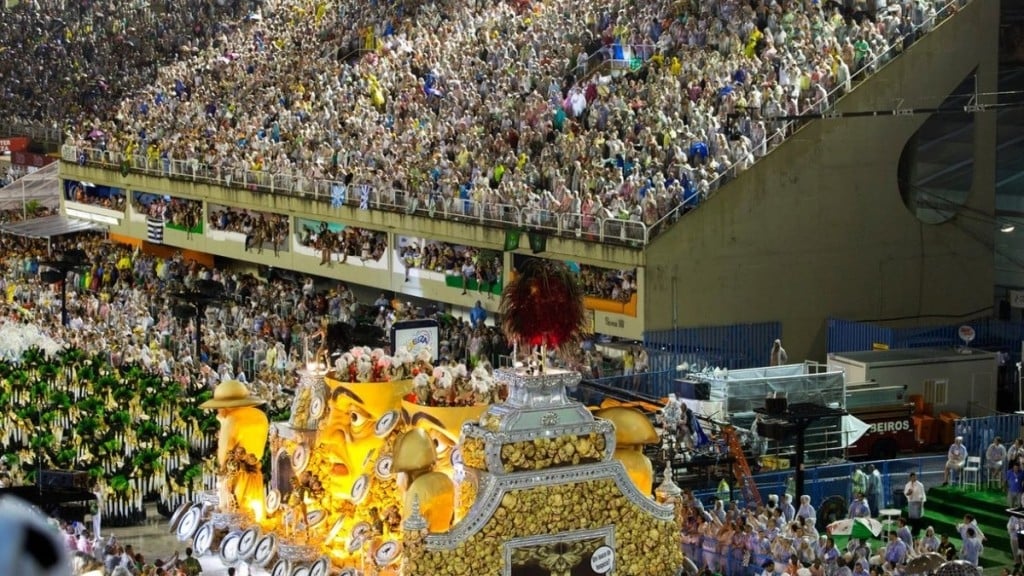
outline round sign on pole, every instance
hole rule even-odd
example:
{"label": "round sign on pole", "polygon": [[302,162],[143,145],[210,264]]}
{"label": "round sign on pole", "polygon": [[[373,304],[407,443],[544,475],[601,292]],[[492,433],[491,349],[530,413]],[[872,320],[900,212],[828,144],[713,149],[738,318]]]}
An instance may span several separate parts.
{"label": "round sign on pole", "polygon": [[591,557],[591,567],[594,572],[600,574],[608,574],[614,569],[614,551],[610,546],[604,545],[595,550]]}
{"label": "round sign on pole", "polygon": [[959,338],[966,344],[968,344],[974,340],[976,336],[976,332],[974,328],[968,325],[962,325],[958,330]]}

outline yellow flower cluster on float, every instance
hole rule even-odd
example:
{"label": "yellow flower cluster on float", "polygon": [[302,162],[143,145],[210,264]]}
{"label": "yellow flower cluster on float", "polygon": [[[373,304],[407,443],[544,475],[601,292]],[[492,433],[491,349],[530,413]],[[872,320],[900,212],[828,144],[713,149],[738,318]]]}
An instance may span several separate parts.
{"label": "yellow flower cluster on float", "polygon": [[[554,467],[574,465],[597,462],[603,459],[606,442],[605,437],[599,433],[594,432],[583,435],[565,435],[552,438],[538,438],[513,442],[502,445],[500,455],[504,472],[509,473],[518,471],[541,470]],[[461,450],[465,466],[487,471],[484,443],[482,439],[469,437],[463,439]]]}
{"label": "yellow flower cluster on float", "polygon": [[483,439],[463,436],[460,449],[465,466],[481,470],[487,470],[485,451],[485,443]]}
{"label": "yellow flower cluster on float", "polygon": [[[507,492],[491,518],[480,531],[450,550],[422,550],[419,554],[406,556],[405,576],[468,576],[482,574],[502,573],[504,568],[504,543],[516,538],[614,527],[616,573],[622,576],[673,576],[683,562],[676,521],[656,519],[627,498],[611,478]],[[602,506],[594,506],[593,502],[601,502]]]}
{"label": "yellow flower cluster on float", "polygon": [[505,473],[528,470],[541,470],[553,467],[597,462],[601,460],[605,446],[605,438],[600,433],[590,433],[585,435],[565,435],[554,438],[538,438],[505,444],[501,448],[501,458]]}

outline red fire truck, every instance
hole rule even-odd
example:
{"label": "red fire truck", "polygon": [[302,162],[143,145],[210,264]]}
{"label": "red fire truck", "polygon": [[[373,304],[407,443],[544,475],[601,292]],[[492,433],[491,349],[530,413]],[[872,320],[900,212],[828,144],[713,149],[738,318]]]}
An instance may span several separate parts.
{"label": "red fire truck", "polygon": [[870,430],[847,449],[847,458],[882,459],[891,459],[902,453],[917,451],[927,446],[918,439],[913,420],[914,405],[903,401],[905,397],[905,387],[879,387],[872,385],[857,386],[852,384],[847,390],[847,411],[853,416],[870,425]]}

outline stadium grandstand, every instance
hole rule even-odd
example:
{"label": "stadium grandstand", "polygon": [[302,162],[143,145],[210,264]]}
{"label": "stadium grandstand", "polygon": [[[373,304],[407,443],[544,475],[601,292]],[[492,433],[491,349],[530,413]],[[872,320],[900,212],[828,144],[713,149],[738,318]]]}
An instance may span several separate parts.
{"label": "stadium grandstand", "polygon": [[[473,247],[512,271],[517,257],[530,255],[629,272],[633,297],[592,301],[595,330],[635,340],[658,329],[781,320],[792,356],[821,355],[825,316],[877,319],[965,314],[991,305],[994,117],[979,113],[972,151],[976,174],[967,207],[990,221],[957,219],[928,226],[905,206],[897,172],[904,146],[965,78],[973,78],[976,94],[995,94],[998,35],[978,37],[977,30],[998,29],[999,3],[958,0],[893,0],[877,2],[761,1],[596,2],[582,7],[565,1],[371,2],[289,0],[225,6],[184,2],[135,11],[123,8],[71,24],[26,8],[21,28],[48,21],[48,36],[23,42],[42,58],[62,60],[40,74],[58,74],[70,53],[78,63],[71,89],[34,91],[24,88],[32,70],[7,65],[8,117],[37,121],[61,109],[61,172],[68,184],[203,203],[201,222],[210,220],[212,206],[265,212],[304,220],[391,234],[387,257],[349,260],[326,273],[350,281],[470,307],[478,299],[465,275],[405,270],[398,236]],[[249,251],[245,233],[167,223],[156,238],[152,216],[77,201],[65,195],[65,213],[103,223],[114,234],[309,273],[325,273],[316,250]],[[112,51],[134,55],[110,68]],[[157,40],[140,38],[156,26]]]}

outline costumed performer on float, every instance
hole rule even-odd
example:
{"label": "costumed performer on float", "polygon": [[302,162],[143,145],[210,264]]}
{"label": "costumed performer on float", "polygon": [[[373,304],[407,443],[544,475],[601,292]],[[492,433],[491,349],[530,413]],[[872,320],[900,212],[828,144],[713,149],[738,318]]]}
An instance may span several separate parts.
{"label": "costumed performer on float", "polygon": [[264,488],[261,465],[269,434],[269,421],[265,412],[256,406],[264,404],[264,400],[251,396],[245,384],[235,380],[228,380],[216,385],[213,398],[199,405],[205,409],[218,409],[217,418],[220,424],[217,455],[218,466],[221,474],[219,492],[221,496],[220,507],[221,511],[254,510],[254,502],[263,507]]}

